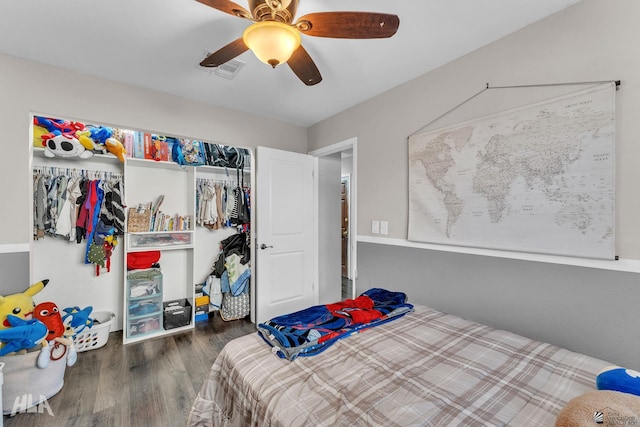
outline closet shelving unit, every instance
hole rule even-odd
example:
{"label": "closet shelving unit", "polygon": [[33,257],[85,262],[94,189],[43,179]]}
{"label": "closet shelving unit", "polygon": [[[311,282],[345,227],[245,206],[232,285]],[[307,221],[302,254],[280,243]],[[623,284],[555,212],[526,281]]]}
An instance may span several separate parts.
{"label": "closet shelving unit", "polygon": [[[139,297],[131,297],[133,284],[125,271],[123,307],[123,340],[125,344],[150,338],[189,330],[194,327],[194,312],[193,307],[195,299],[194,280],[194,259],[195,237],[193,220],[189,229],[177,231],[156,231],[134,232],[127,231],[125,241],[125,254],[146,251],[160,251],[161,256],[159,262],[162,275],[160,291],[163,302],[185,299],[192,308],[188,324],[164,330],[162,304],[159,305],[158,310],[140,315],[132,315],[129,305],[141,302]],[[160,161],[132,158],[126,158],[124,167],[125,185],[125,204],[130,208],[154,201],[162,194],[164,199],[159,207],[159,211],[172,215],[188,216],[193,219],[195,212],[195,167],[181,166],[173,162]],[[148,296],[153,300],[156,296],[152,294]]]}
{"label": "closet shelving unit", "polygon": [[[203,282],[210,271],[217,254],[219,242],[236,231],[231,227],[213,232],[202,227],[196,227],[196,179],[203,178],[235,183],[237,176],[236,169],[212,166],[182,166],[172,161],[158,161],[127,157],[123,163],[111,154],[95,154],[90,158],[84,160],[45,157],[45,148],[33,147],[32,167],[53,167],[71,170],[82,169],[122,174],[124,186],[124,203],[126,210],[137,205],[155,201],[158,196],[165,195],[159,210],[166,214],[188,216],[192,219],[189,230],[129,232],[125,226],[125,234],[119,241],[120,246],[112,258],[114,263],[119,264],[118,258],[124,262],[118,286],[123,290],[119,297],[122,310],[123,343],[127,344],[166,335],[192,330],[195,325],[195,284]],[[164,330],[162,311],[151,313],[159,323],[158,328],[134,334],[129,333],[131,325],[137,322],[146,315],[129,316],[129,304],[136,301],[163,302],[185,299],[191,306],[191,316],[187,325]],[[162,275],[160,293],[130,298],[126,263],[127,253],[157,250],[161,253],[159,264]],[[250,169],[246,168],[242,173],[246,182],[250,184]],[[81,247],[70,244],[65,251]],[[68,272],[68,277],[72,281],[74,273]],[[111,276],[106,274],[100,278],[106,280]],[[74,299],[71,292],[68,299]]]}
{"label": "closet shelving unit", "polygon": [[[191,307],[191,317],[188,325],[165,330],[162,325],[162,317],[158,329],[134,334],[130,334],[130,326],[139,320],[138,316],[132,317],[128,316],[128,299],[129,291],[126,276],[124,279],[123,340],[125,344],[193,329],[195,324],[195,284],[203,282],[210,271],[217,254],[219,241],[236,232],[233,228],[220,229],[214,232],[200,227],[196,228],[196,179],[203,178],[231,184],[237,181],[236,169],[212,166],[181,166],[174,162],[158,161],[133,158],[126,158],[124,168],[125,190],[125,201],[128,208],[155,200],[160,195],[164,195],[164,199],[159,209],[168,214],[188,215],[191,219],[190,230],[143,232],[126,232],[125,241],[125,260],[127,253],[156,250],[160,251],[161,257],[159,262],[162,273],[162,301],[186,299]],[[247,174],[249,170],[241,172],[248,184]],[[150,315],[157,316],[158,312]]]}

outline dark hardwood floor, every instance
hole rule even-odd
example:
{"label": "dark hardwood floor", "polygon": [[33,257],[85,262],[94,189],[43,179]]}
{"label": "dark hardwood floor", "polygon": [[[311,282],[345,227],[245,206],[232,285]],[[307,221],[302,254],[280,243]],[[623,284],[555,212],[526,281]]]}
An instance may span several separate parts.
{"label": "dark hardwood floor", "polygon": [[66,370],[64,387],[59,393],[48,400],[53,416],[46,413],[19,413],[12,417],[4,416],[4,427],[33,426],[124,427],[183,426],[192,404],[215,358],[228,341],[255,331],[255,325],[248,320],[223,322],[217,314],[207,322],[196,323],[196,330],[122,346],[122,331],[112,332],[106,345],[99,349],[79,353],[77,363]]}

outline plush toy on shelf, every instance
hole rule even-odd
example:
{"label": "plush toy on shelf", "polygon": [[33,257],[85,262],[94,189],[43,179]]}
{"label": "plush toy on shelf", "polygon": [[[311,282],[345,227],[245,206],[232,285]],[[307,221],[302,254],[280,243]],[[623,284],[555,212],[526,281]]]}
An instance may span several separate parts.
{"label": "plush toy on shelf", "polygon": [[34,124],[33,127],[33,146],[38,148],[42,148],[44,147],[44,143],[42,137],[44,135],[49,133],[49,131],[45,128],[41,126]]}
{"label": "plush toy on shelf", "polygon": [[107,151],[113,154],[123,163],[126,155],[126,150],[122,142],[115,138],[108,138],[105,142],[105,146]]}
{"label": "plush toy on shelf", "polygon": [[112,128],[99,126],[88,126],[87,128],[76,132],[75,134],[80,143],[88,150],[98,150],[107,151],[115,155],[120,161],[124,162],[124,158],[126,151],[123,145],[119,140],[115,138],[115,133]]}
{"label": "plush toy on shelf", "polygon": [[57,136],[43,135],[42,138],[45,143],[45,150],[44,155],[51,158],[55,157],[87,159],[93,157],[93,152],[86,149],[75,137],[65,134],[55,135]]}
{"label": "plush toy on shelf", "polygon": [[[40,134],[41,143],[45,150],[45,156],[49,157],[78,158],[85,159],[93,156],[93,152],[84,147],[76,138],[76,133],[83,130],[86,126],[82,123],[39,116],[34,116],[33,122],[34,126],[34,135]],[[46,129],[47,133],[42,133],[42,129]]]}
{"label": "plush toy on shelf", "polygon": [[71,135],[75,135],[76,132],[85,128],[84,124],[80,122],[74,122],[66,120],[56,119],[46,117],[38,116],[34,116],[33,124],[38,127],[46,129],[48,133],[53,136],[62,134]]}

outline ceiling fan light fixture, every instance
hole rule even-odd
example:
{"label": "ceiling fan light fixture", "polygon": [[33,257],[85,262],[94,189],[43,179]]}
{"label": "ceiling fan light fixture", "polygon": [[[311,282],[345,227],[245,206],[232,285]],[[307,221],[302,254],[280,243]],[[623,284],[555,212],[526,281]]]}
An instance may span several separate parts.
{"label": "ceiling fan light fixture", "polygon": [[243,33],[242,38],[247,47],[252,50],[258,59],[266,64],[272,65],[273,69],[277,65],[287,62],[293,53],[301,45],[301,38],[299,32],[295,27],[276,21],[264,21],[251,24]]}

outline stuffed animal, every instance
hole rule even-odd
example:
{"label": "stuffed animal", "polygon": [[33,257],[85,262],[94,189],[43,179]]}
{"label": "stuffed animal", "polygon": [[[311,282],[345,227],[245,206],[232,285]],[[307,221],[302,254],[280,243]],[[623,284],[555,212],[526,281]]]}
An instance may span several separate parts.
{"label": "stuffed animal", "polygon": [[[55,119],[39,116],[34,116],[33,122],[34,126],[34,145],[38,145],[35,140],[37,135],[40,135],[41,145],[45,147],[45,157],[59,157],[70,158],[77,157],[83,159],[89,158],[93,155],[92,148],[83,146],[76,138],[76,133],[84,130],[85,126],[83,123],[65,120]],[[42,133],[42,129],[45,129],[47,133]]]}
{"label": "stuffed animal", "polygon": [[44,153],[45,157],[52,157],[75,158],[86,159],[93,156],[93,152],[86,149],[74,136],[67,134],[54,135],[49,134],[41,136],[45,144],[45,151]]}
{"label": "stuffed animal", "polygon": [[0,357],[15,352],[32,348],[42,343],[44,345],[48,333],[47,326],[37,319],[32,319],[26,320],[22,318],[9,314],[7,320],[11,327],[0,330],[0,340],[3,344],[0,350]]}
{"label": "stuffed animal", "polygon": [[61,134],[74,135],[77,131],[85,128],[84,124],[80,122],[74,122],[66,120],[56,119],[49,118],[40,116],[34,116],[33,125],[41,127],[45,129],[51,134],[55,136]]}
{"label": "stuffed animal", "polygon": [[49,302],[37,304],[34,310],[34,317],[42,322],[47,328],[48,332],[40,355],[38,359],[38,366],[42,368],[47,366],[51,351],[51,345],[54,349],[60,347],[60,345],[64,345],[67,352],[67,365],[72,366],[77,361],[77,351],[75,347],[73,339],[74,331],[71,325],[71,319],[64,321],[56,304]]}
{"label": "stuffed animal", "polygon": [[83,309],[77,307],[67,308],[63,310],[65,313],[62,317],[63,322],[67,323],[68,321],[70,326],[74,333],[73,336],[74,336],[81,332],[86,328],[92,328],[94,320],[89,317],[91,313],[93,308],[89,306]]}
{"label": "stuffed animal", "polygon": [[93,139],[91,135],[91,131],[87,129],[83,129],[85,130],[80,130],[75,133],[75,137],[80,143],[83,146],[88,150],[92,150],[97,149],[96,144]]}
{"label": "stuffed animal", "polygon": [[48,284],[49,280],[45,279],[31,286],[22,293],[19,293],[6,296],[0,296],[0,330],[11,327],[11,325],[7,318],[8,315],[13,315],[25,319],[31,319],[33,314],[33,310],[35,306],[32,297],[43,289]]}
{"label": "stuffed animal", "polygon": [[596,385],[598,390],[610,390],[633,394],[636,395],[640,395],[640,372],[616,366],[609,366],[600,371],[596,378]]}
{"label": "stuffed animal", "polygon": [[48,332],[46,337],[47,341],[52,341],[56,338],[64,336],[65,328],[61,315],[57,306],[52,302],[45,302],[36,305],[34,309],[34,317],[42,322],[48,328]]}
{"label": "stuffed animal", "polygon": [[105,142],[105,146],[107,151],[113,154],[122,162],[124,162],[124,158],[126,154],[126,150],[123,144],[118,139],[114,138],[108,138]]}
{"label": "stuffed animal", "polygon": [[45,145],[44,140],[43,142],[42,136],[49,133],[49,131],[45,128],[41,126],[35,125],[33,127],[33,145],[34,147],[43,148]]}
{"label": "stuffed animal", "polygon": [[594,390],[576,397],[570,400],[558,415],[555,423],[555,427],[578,427],[604,425],[606,426],[623,425],[631,426],[636,425],[638,420],[640,420],[640,397],[631,394],[608,390]]}
{"label": "stuffed animal", "polygon": [[90,126],[85,129],[77,131],[75,135],[81,144],[88,150],[105,150],[115,155],[120,161],[124,162],[124,156],[126,151],[123,145],[119,140],[115,138],[115,133],[112,128],[99,126]]}

